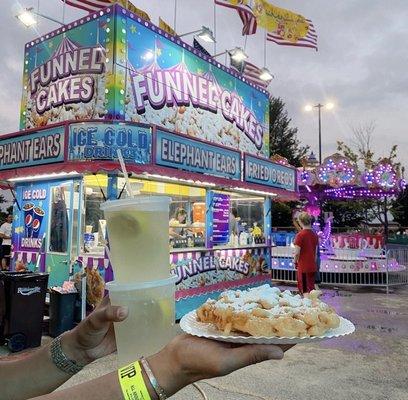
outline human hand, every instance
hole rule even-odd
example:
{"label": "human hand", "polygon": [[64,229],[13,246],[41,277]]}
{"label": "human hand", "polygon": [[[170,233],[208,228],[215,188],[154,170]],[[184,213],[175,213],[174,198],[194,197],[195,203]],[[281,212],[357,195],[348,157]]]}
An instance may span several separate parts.
{"label": "human hand", "polygon": [[183,334],[172,340],[163,350],[147,359],[156,378],[165,391],[168,396],[170,396],[186,386],[196,381],[226,375],[241,368],[267,360],[279,360],[283,358],[284,352],[293,346],[259,345],[240,345],[216,341]]}
{"label": "human hand", "polygon": [[67,356],[81,365],[85,365],[99,358],[106,356],[116,350],[116,341],[113,326],[113,322],[122,322],[128,315],[128,310],[126,307],[112,306],[108,297],[105,297],[99,305],[91,314],[72,330],[63,335],[62,340],[62,348]]}

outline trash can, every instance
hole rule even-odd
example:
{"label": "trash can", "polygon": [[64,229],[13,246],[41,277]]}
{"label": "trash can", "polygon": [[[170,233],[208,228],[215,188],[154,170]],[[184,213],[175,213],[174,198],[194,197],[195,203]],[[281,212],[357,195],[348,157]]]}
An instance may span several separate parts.
{"label": "trash can", "polygon": [[3,314],[0,332],[0,342],[8,342],[9,349],[13,352],[20,351],[26,348],[37,347],[41,345],[43,317],[44,313],[45,299],[48,282],[48,274],[19,272],[0,272],[0,301],[4,301]]}
{"label": "trash can", "polygon": [[54,291],[51,291],[50,296],[50,303],[49,314],[50,318],[49,323],[49,334],[52,338],[58,336],[64,332],[70,330],[74,327],[75,321],[75,305],[77,298],[78,293],[62,293]]}

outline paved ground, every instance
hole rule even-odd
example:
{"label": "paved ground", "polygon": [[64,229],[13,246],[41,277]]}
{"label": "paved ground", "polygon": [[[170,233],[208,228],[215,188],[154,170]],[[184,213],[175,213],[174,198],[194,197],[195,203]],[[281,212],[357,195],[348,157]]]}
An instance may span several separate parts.
{"label": "paved ground", "polygon": [[[368,400],[408,400],[408,287],[398,289],[388,295],[379,290],[356,289],[346,290],[325,290],[324,299],[336,308],[340,314],[353,321],[357,327],[356,333],[349,337],[330,340],[316,344],[297,345],[287,353],[284,360],[277,362],[266,362],[237,372],[227,377],[201,382],[200,386],[206,392],[208,399],[237,400],[272,399],[277,400],[318,400],[322,399],[339,400],[347,399]],[[116,356],[110,356],[93,364],[66,383],[66,387],[88,380],[115,369]],[[174,396],[175,400],[193,400],[202,398],[195,388],[189,387]]]}

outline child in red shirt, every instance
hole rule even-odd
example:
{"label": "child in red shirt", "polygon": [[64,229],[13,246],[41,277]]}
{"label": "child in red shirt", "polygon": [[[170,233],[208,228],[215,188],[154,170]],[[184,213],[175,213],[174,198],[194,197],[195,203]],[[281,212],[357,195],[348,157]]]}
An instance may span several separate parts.
{"label": "child in red shirt", "polygon": [[311,226],[312,222],[312,217],[305,212],[302,212],[298,218],[299,223],[302,229],[296,236],[294,241],[295,247],[295,253],[294,257],[295,267],[297,269],[298,289],[300,293],[307,294],[314,289],[315,281],[315,274],[317,270],[316,258],[316,254],[318,243],[318,235],[313,231]]}

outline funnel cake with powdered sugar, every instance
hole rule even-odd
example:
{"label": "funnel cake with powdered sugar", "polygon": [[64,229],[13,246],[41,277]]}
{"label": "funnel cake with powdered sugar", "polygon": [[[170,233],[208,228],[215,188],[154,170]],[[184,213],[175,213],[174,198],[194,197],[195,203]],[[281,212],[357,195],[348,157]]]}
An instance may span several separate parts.
{"label": "funnel cake with powdered sugar", "polygon": [[218,329],[227,335],[231,332],[243,332],[255,337],[308,337],[324,335],[328,330],[339,327],[340,318],[332,308],[319,299],[321,291],[312,291],[308,298],[303,298],[299,295],[294,295],[289,290],[282,291],[278,288],[265,285],[243,291],[239,290],[229,290],[222,293],[217,300],[210,299],[197,309],[197,321],[214,324]]}

